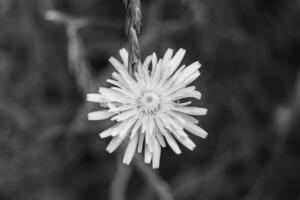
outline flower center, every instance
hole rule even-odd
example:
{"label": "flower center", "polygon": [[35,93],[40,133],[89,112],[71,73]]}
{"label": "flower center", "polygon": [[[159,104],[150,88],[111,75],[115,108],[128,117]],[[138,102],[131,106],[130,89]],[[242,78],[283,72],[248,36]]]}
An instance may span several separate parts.
{"label": "flower center", "polygon": [[138,100],[139,105],[142,110],[145,114],[149,114],[150,115],[154,114],[159,110],[160,106],[160,99],[159,97],[156,93],[152,92],[145,92]]}

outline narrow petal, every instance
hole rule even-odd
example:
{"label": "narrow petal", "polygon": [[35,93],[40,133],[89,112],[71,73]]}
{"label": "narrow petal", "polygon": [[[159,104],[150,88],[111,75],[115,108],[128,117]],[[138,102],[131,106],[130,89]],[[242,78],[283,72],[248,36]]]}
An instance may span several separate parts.
{"label": "narrow petal", "polygon": [[185,123],[184,126],[184,128],[193,134],[197,136],[202,138],[206,138],[208,134],[207,133],[205,130],[192,123]]}
{"label": "narrow petal", "polygon": [[106,150],[107,152],[111,153],[116,150],[125,138],[126,137],[114,137],[110,142],[107,147]]}
{"label": "narrow petal", "polygon": [[125,164],[129,165],[134,156],[137,146],[138,140],[138,135],[137,135],[131,139],[130,140],[128,144],[124,155],[123,162]]}
{"label": "narrow petal", "polygon": [[152,152],[150,152],[148,145],[145,145],[145,148],[144,155],[145,153],[144,158],[144,162],[148,164],[151,162],[152,158]]}
{"label": "narrow petal", "polygon": [[113,57],[112,56],[109,60],[116,70],[119,72],[126,82],[133,92],[134,91],[137,89],[137,87],[136,89],[137,84],[133,78],[131,77],[126,69],[118,60]]}
{"label": "narrow petal", "polygon": [[170,77],[162,87],[162,91],[163,93],[169,91],[171,87],[172,89],[174,86],[174,85],[178,84],[177,81],[178,80],[181,75],[182,77],[182,73],[185,67],[185,65],[184,65],[180,67],[173,76]]}
{"label": "narrow petal", "polygon": [[87,94],[87,101],[98,103],[107,102],[107,101],[104,97],[104,96],[98,93],[89,93],[91,94]]}
{"label": "narrow petal", "polygon": [[150,135],[149,130],[147,130],[145,136],[145,143],[148,147],[150,152],[153,152],[153,137]]}
{"label": "narrow petal", "polygon": [[108,129],[107,129],[103,131],[99,134],[100,138],[105,138],[111,136],[112,129],[110,128]]}
{"label": "narrow petal", "polygon": [[147,116],[146,118],[145,116],[141,118],[142,122],[142,130],[140,131],[145,132],[146,132],[148,125],[147,120]]}
{"label": "narrow petal", "polygon": [[159,168],[160,161],[161,151],[161,147],[159,143],[155,140],[154,141],[154,145],[153,158],[152,165],[153,169]]}
{"label": "narrow petal", "polygon": [[127,97],[123,94],[117,91],[107,88],[100,88],[99,91],[107,100],[114,101],[122,103],[132,103],[133,101],[134,100],[129,97]]}
{"label": "narrow petal", "polygon": [[201,74],[200,75],[200,71],[199,73],[198,71],[194,73],[183,80],[182,83],[184,86],[188,85],[198,78]]}
{"label": "narrow petal", "polygon": [[160,58],[156,66],[156,70],[153,77],[153,83],[156,84],[158,83],[162,74],[162,69],[163,71],[162,66],[162,61]]}
{"label": "narrow petal", "polygon": [[164,135],[168,144],[171,148],[176,154],[181,154],[181,151],[178,145],[175,140],[169,133],[165,133]]}
{"label": "narrow petal", "polygon": [[139,135],[138,148],[138,152],[141,153],[143,148],[144,139],[145,137],[145,133],[143,132],[142,131]]}
{"label": "narrow petal", "polygon": [[131,140],[138,132],[138,131],[140,128],[142,124],[142,122],[139,118],[138,120],[135,124],[132,130],[130,138]]}
{"label": "narrow petal", "polygon": [[168,49],[165,54],[162,61],[162,68],[163,66],[162,71],[161,78],[158,83],[159,83],[159,87],[162,87],[165,83],[169,77],[170,74],[169,73],[171,66],[170,67],[169,62],[173,54],[173,50],[172,49]]}
{"label": "narrow petal", "polygon": [[198,71],[198,70],[201,66],[201,64],[197,61],[188,66],[183,70],[182,75],[177,81],[178,83],[182,83],[184,79],[185,80],[188,76],[189,77],[192,75],[197,73],[197,74],[199,73],[200,76],[200,73]]}
{"label": "narrow petal", "polygon": [[143,63],[142,68],[148,70],[149,69],[149,65],[152,60],[152,55],[149,56],[148,55]]}
{"label": "narrow petal", "polygon": [[136,109],[132,109],[132,110],[125,111],[111,118],[111,120],[113,120],[122,121],[127,119],[138,114],[138,111]]}
{"label": "narrow petal", "polygon": [[107,110],[102,110],[100,111],[96,111],[88,113],[88,120],[103,120],[111,117],[115,115],[115,113],[111,112],[110,112]]}
{"label": "narrow petal", "polygon": [[121,93],[126,97],[131,98],[132,97],[136,97],[136,95],[132,92],[128,90],[122,88],[116,87],[111,87],[111,89]]}
{"label": "narrow petal", "polygon": [[185,98],[194,98],[199,99],[201,98],[201,94],[200,92],[195,90],[197,88],[194,86],[191,86],[187,87],[181,88],[177,90],[176,90],[172,93],[171,93],[172,91],[167,92],[163,95],[167,97],[165,98],[172,101],[174,101]]}
{"label": "narrow petal", "polygon": [[126,49],[124,48],[123,47],[120,51],[119,49],[119,53],[121,57],[126,68],[128,68],[128,53]]}
{"label": "narrow petal", "polygon": [[160,116],[165,119],[161,121],[163,122],[165,126],[167,126],[169,130],[172,130],[172,132],[177,138],[182,137],[186,137],[188,136],[184,133],[183,129],[182,124],[178,119],[174,118],[169,115],[164,113],[160,113]]}
{"label": "narrow petal", "polygon": [[105,80],[109,83],[113,84],[114,85],[118,87],[111,87],[111,89],[115,89],[119,92],[120,92],[129,97],[134,96],[136,96],[134,91],[133,93],[130,89],[127,89],[129,88],[125,86],[127,85],[124,85],[118,81],[110,79]]}
{"label": "narrow petal", "polygon": [[176,111],[167,110],[166,113],[170,116],[171,116],[176,119],[182,124],[186,123],[185,122],[185,119],[180,115],[175,112]]}
{"label": "narrow petal", "polygon": [[193,63],[186,67],[184,71],[185,74],[190,74],[196,72],[194,71],[198,71],[198,70],[201,66],[201,64],[197,61]]}
{"label": "narrow petal", "polygon": [[163,60],[163,65],[165,68],[166,63],[170,60],[173,54],[173,49],[168,48],[164,55]]}
{"label": "narrow petal", "polygon": [[126,121],[123,121],[117,124],[115,128],[112,130],[111,135],[112,136],[114,137],[119,135],[120,133],[120,132],[126,124],[128,120],[124,120]]}
{"label": "narrow petal", "polygon": [[119,123],[117,124],[116,124],[113,126],[103,131],[99,134],[100,138],[105,138],[111,136],[112,136],[112,132],[121,124]]}
{"label": "narrow petal", "polygon": [[112,76],[115,80],[121,84],[121,86],[129,90],[131,90],[131,87],[129,85],[124,79],[121,74],[117,73],[118,72],[114,72],[113,71]]}
{"label": "narrow petal", "polygon": [[122,84],[119,82],[115,80],[109,79],[107,79],[106,82],[111,83],[111,84],[119,87],[122,88]]}
{"label": "narrow petal", "polygon": [[150,81],[149,66],[150,63],[152,58],[152,54],[151,56],[147,56],[142,66],[142,69],[144,73],[146,76],[146,83],[149,83]]}
{"label": "narrow petal", "polygon": [[191,116],[181,112],[175,111],[174,112],[181,116],[186,120],[184,121],[190,122],[196,124],[200,122],[195,118]]}
{"label": "narrow petal", "polygon": [[128,134],[129,129],[132,127],[138,118],[137,117],[133,117],[129,119],[128,120],[124,126],[120,131],[119,137],[127,136]]}
{"label": "narrow petal", "polygon": [[186,52],[184,49],[180,48],[174,56],[170,61],[168,64],[170,68],[168,74],[170,75],[176,71],[176,70],[180,64]]}
{"label": "narrow petal", "polygon": [[161,121],[158,117],[154,117],[155,121],[159,131],[160,132],[164,135],[165,133],[166,135],[166,130],[165,130],[163,125]]}
{"label": "narrow petal", "polygon": [[175,104],[178,106],[183,106],[181,107],[187,106],[193,103],[191,102],[193,101],[189,101],[185,102],[180,102]]}
{"label": "narrow petal", "polygon": [[135,109],[136,105],[132,104],[127,104],[119,106],[118,107],[112,104],[108,104],[109,107],[111,112],[121,112],[133,109]]}
{"label": "narrow petal", "polygon": [[[142,75],[140,69],[139,71],[139,67],[137,72],[134,72],[134,77],[136,78],[138,85],[139,83],[139,88],[144,88],[146,87],[146,83],[145,79]],[[134,91],[137,93],[139,93],[139,91]]]}
{"label": "narrow petal", "polygon": [[173,106],[174,105],[170,106],[170,109],[177,111],[182,112],[186,114],[193,115],[206,115],[207,113],[207,109],[203,108],[195,107],[185,107]]}
{"label": "narrow petal", "polygon": [[126,68],[115,58],[114,57],[110,57],[109,60],[109,61],[118,72],[123,75],[124,72],[126,72]]}
{"label": "narrow petal", "polygon": [[202,95],[201,94],[199,91],[193,90],[195,91],[191,91],[186,93],[179,94],[175,96],[175,94],[172,99],[174,101],[175,101],[186,98],[194,98],[200,100]]}
{"label": "narrow petal", "polygon": [[194,142],[188,137],[184,137],[180,139],[178,139],[179,142],[187,148],[191,150],[195,150],[194,149],[196,146]]}
{"label": "narrow petal", "polygon": [[153,53],[152,56],[152,64],[151,77],[153,80],[153,77],[157,67],[157,57],[155,53]]}
{"label": "narrow petal", "polygon": [[156,137],[159,143],[162,147],[166,147],[166,144],[161,132],[158,130],[156,132]]}

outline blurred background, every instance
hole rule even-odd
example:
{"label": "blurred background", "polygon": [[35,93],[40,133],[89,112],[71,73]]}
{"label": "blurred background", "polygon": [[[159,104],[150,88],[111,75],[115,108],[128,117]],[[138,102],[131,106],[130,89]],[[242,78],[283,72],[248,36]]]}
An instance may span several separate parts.
{"label": "blurred background", "polygon": [[139,38],[143,57],[156,51],[161,57],[167,48],[188,49],[183,64],[189,64],[197,60],[202,64],[201,77],[194,83],[203,94],[203,98],[197,105],[208,108],[208,115],[200,118],[200,125],[210,134],[206,140],[192,137],[198,147],[192,152],[182,147],[183,155],[177,156],[169,149],[163,149],[160,170],[152,170],[137,159],[128,167],[121,164],[122,150],[111,155],[105,151],[108,139],[99,139],[98,133],[110,126],[110,122],[87,122],[87,112],[97,109],[97,105],[85,101],[86,92],[97,92],[99,86],[104,86],[113,69],[108,62],[109,56],[116,55],[120,48],[128,48],[128,41],[124,32],[125,11],[123,1],[85,0],[0,0],[0,200],[98,200],[102,199],[123,200],[152,200],[156,199],[171,200],[289,200],[300,199],[300,137],[299,133],[300,97],[300,0],[266,0],[142,0],[143,24]]}

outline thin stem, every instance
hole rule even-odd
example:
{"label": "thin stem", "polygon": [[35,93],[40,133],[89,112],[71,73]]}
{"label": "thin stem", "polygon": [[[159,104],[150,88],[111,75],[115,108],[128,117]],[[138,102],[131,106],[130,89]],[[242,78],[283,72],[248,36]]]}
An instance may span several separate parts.
{"label": "thin stem", "polygon": [[141,63],[141,57],[140,48],[138,40],[138,35],[140,32],[142,15],[141,12],[141,7],[140,0],[124,0],[126,11],[125,32],[128,37],[130,42],[129,56],[128,67],[129,73],[132,73],[136,71],[137,67],[138,64]]}
{"label": "thin stem", "polygon": [[156,174],[154,173],[152,169],[145,165],[142,159],[139,155],[136,155],[134,160],[134,164],[139,173],[143,176],[145,180],[153,189],[157,194],[160,200],[172,200],[174,199],[172,193],[171,193],[169,185],[162,179]]}
{"label": "thin stem", "polygon": [[126,198],[126,190],[128,183],[129,180],[131,176],[132,168],[123,164],[123,163],[119,161],[122,160],[121,157],[121,155],[119,153],[117,160],[117,168],[112,181],[110,189],[110,199],[113,200],[125,200]]}

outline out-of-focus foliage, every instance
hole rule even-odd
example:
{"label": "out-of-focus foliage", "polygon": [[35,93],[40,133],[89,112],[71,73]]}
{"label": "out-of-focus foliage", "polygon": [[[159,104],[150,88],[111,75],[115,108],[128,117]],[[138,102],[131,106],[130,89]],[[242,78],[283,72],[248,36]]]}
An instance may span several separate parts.
{"label": "out-of-focus foliage", "polygon": [[[299,69],[300,35],[300,2],[296,0],[287,1],[281,0],[266,1],[256,0],[160,0],[142,1],[143,23],[140,38],[141,49],[144,57],[154,51],[161,53],[169,47],[176,49],[181,47],[187,49],[186,65],[198,59],[202,64],[202,75],[196,85],[203,94],[201,106],[208,107],[208,116],[200,119],[201,124],[209,133],[208,139],[204,140],[193,138],[199,146],[192,152],[184,150],[182,156],[176,156],[169,150],[163,151],[161,167],[156,173],[169,184],[171,192],[175,199],[233,200],[238,199],[254,200],[265,199],[300,199],[299,129],[300,73]],[[69,40],[63,24],[55,24],[44,19],[44,12],[50,9],[56,9],[75,18],[87,18],[90,23],[78,32],[85,46],[82,50],[91,68],[91,74],[98,83],[103,85],[113,69],[107,62],[109,56],[117,53],[120,48],[126,46],[127,40],[124,33],[124,24],[125,14],[123,1],[84,0],[0,0],[0,199],[7,200],[40,200],[76,200],[87,199],[92,200],[109,198],[110,185],[116,171],[116,154],[110,155],[105,152],[106,140],[100,140],[97,133],[108,127],[109,123],[98,123],[88,122],[85,115],[90,108],[85,102],[85,95],[78,84],[79,73],[73,73],[69,70],[67,49]],[[145,183],[140,174],[134,169],[127,186],[127,199],[157,199],[156,194],[150,184]],[[89,92],[97,91],[98,84]]]}

